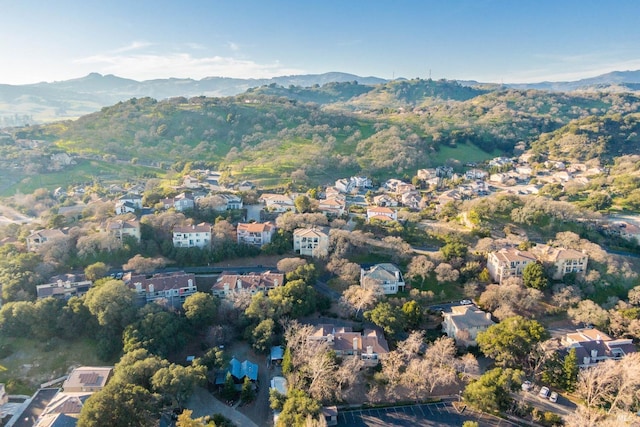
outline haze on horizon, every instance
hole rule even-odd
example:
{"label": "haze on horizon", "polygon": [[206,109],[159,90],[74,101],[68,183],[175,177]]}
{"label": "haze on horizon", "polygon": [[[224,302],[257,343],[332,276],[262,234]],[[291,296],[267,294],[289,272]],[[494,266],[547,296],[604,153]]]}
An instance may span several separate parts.
{"label": "haze on horizon", "polygon": [[3,35],[0,39],[0,84],[23,84],[79,78],[93,72],[140,80],[174,77],[200,79],[207,77],[266,78],[296,74],[318,74],[333,71],[351,73],[363,76],[450,79],[513,83],[576,80],[609,72],[640,69],[640,28],[635,20],[640,13],[640,1],[624,0],[608,3],[594,0],[538,1],[515,2],[506,0],[462,0],[454,2],[410,0],[393,5],[379,0],[304,2],[289,0],[241,0],[230,2],[219,0],[196,0],[183,4],[166,0],[129,2],[122,0],[104,2],[72,0],[53,2],[23,1],[3,3],[0,21]]}

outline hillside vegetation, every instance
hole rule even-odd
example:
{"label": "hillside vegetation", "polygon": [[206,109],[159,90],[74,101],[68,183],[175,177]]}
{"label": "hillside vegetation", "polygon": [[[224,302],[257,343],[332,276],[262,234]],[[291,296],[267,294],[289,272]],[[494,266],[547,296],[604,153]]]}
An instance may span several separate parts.
{"label": "hillside vegetation", "polygon": [[356,81],[308,87],[270,85],[250,90],[239,96],[222,98],[196,97],[188,99],[181,97],[158,102],[150,98],[130,99],[76,120],[14,130],[15,138],[29,138],[47,141],[44,152],[62,151],[96,159],[117,160],[165,168],[176,162],[197,161],[212,162],[235,178],[256,180],[271,184],[286,182],[296,170],[312,183],[322,183],[352,173],[361,173],[380,178],[414,173],[418,169],[447,162],[456,168],[471,146],[474,162],[502,154],[510,155],[531,147],[539,154],[559,159],[584,161],[601,157],[607,162],[621,154],[639,154],[636,139],[640,98],[632,94],[610,93],[554,93],[532,90],[467,87],[456,82],[414,79],[393,81],[375,86],[359,85]]}

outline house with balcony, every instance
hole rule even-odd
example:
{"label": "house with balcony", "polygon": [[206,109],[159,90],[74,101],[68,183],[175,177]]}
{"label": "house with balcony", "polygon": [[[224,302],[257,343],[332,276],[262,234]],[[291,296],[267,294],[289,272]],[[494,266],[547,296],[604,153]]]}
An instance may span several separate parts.
{"label": "house with balcony", "polygon": [[131,219],[117,218],[117,217],[109,220],[103,224],[102,228],[109,236],[113,237],[117,240],[122,241],[127,236],[132,238],[139,242],[141,238],[140,223],[137,219]]}
{"label": "house with balcony", "polygon": [[503,248],[497,251],[489,252],[487,260],[487,268],[493,281],[501,284],[506,278],[513,277],[522,277],[523,271],[527,264],[538,261],[533,253],[527,251],[523,251],[513,247],[508,248]]}
{"label": "house with balcony", "polygon": [[275,225],[270,222],[260,223],[239,223],[237,226],[237,240],[238,244],[244,244],[261,247],[271,242],[272,237],[275,233],[276,229]]}
{"label": "house with balcony", "polygon": [[77,281],[65,280],[57,280],[57,281],[50,283],[39,285],[36,286],[37,299],[42,299],[50,297],[67,300],[75,296],[80,297],[86,294],[92,285],[92,281],[88,280]]}
{"label": "house with balcony", "polygon": [[141,304],[163,300],[172,307],[180,307],[187,297],[197,292],[195,277],[193,273],[180,272],[164,273],[150,275],[127,273],[122,279],[129,288],[135,290],[139,298]]}
{"label": "house with balcony", "polygon": [[553,266],[552,271],[552,279],[557,280],[561,280],[566,274],[575,273],[578,277],[582,277],[586,274],[588,261],[588,255],[584,252],[572,249],[557,247],[553,247],[546,245],[537,245],[530,250],[544,263]]}
{"label": "house with balcony", "polygon": [[177,248],[190,248],[195,247],[203,249],[206,248],[210,248],[212,239],[212,225],[208,223],[204,222],[196,225],[176,226],[173,229],[173,245]]}
{"label": "house with balcony", "polygon": [[160,201],[165,209],[174,208],[178,212],[182,212],[190,209],[194,209],[195,205],[195,200],[194,196],[190,193],[182,193],[172,198],[165,198]]}
{"label": "house with balcony", "polygon": [[561,339],[562,351],[567,352],[574,347],[578,359],[578,363],[581,368],[587,368],[603,361],[610,360],[619,360],[629,354],[637,352],[637,348],[633,343],[633,339],[614,339],[598,329],[594,328],[586,328],[584,329],[577,329],[575,333],[570,333]]}
{"label": "house with balcony", "polygon": [[382,264],[377,264],[368,269],[361,268],[360,283],[361,286],[366,288],[373,287],[376,291],[386,295],[394,294],[405,289],[405,283],[401,272],[398,267],[390,263],[380,263]]}
{"label": "house with balcony", "polygon": [[328,256],[329,246],[329,233],[328,228],[322,227],[314,227],[312,228],[299,228],[294,231],[293,236],[293,248],[296,253],[301,255],[314,257],[315,258],[323,258]]}

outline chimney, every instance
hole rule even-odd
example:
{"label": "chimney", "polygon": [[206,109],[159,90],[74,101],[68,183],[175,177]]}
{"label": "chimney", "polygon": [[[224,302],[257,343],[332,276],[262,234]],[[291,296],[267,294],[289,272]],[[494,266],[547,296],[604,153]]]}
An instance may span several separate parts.
{"label": "chimney", "polygon": [[583,359],[583,365],[589,365],[590,363],[590,357],[588,356],[584,356]]}
{"label": "chimney", "polygon": [[141,292],[142,290],[141,284],[140,282],[136,282],[135,285],[136,291]]}
{"label": "chimney", "polygon": [[193,287],[193,281],[192,279],[188,279],[188,287],[191,288]]}
{"label": "chimney", "polygon": [[591,358],[595,360],[597,358],[598,354],[598,350],[596,349],[592,349],[591,352]]}
{"label": "chimney", "polygon": [[239,277],[236,281],[236,288],[238,289],[242,289],[242,282],[240,278]]}
{"label": "chimney", "polygon": [[154,288],[154,284],[152,283],[151,282],[148,286],[149,293],[152,294],[153,294],[155,290]]}
{"label": "chimney", "polygon": [[369,345],[367,347],[367,354],[372,355],[373,353],[373,346]]}
{"label": "chimney", "polygon": [[357,336],[356,338],[355,336],[352,341],[353,346],[353,350],[356,351],[359,349],[358,340]]}
{"label": "chimney", "polygon": [[333,344],[334,340],[334,336],[333,334],[329,334],[328,333],[327,338],[328,343]]}

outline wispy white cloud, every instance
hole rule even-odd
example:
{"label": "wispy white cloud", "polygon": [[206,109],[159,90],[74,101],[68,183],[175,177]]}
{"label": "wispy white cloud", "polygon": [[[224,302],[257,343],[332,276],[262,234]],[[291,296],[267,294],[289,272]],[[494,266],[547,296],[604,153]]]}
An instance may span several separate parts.
{"label": "wispy white cloud", "polygon": [[134,54],[101,54],[83,58],[75,61],[79,65],[91,67],[93,71],[141,80],[172,77],[197,79],[216,76],[242,78],[268,78],[276,76],[306,73],[305,70],[285,66],[276,60],[269,63],[259,63],[253,60],[219,56],[197,57],[189,53],[170,53],[161,55],[148,53],[136,53]]}
{"label": "wispy white cloud", "polygon": [[142,41],[134,41],[128,45],[115,49],[110,53],[115,54],[129,52],[144,49],[153,45],[153,44],[148,42]]}
{"label": "wispy white cloud", "polygon": [[228,47],[233,51],[238,51],[240,50],[240,46],[237,43],[233,42],[229,41],[231,42],[228,42]]}

